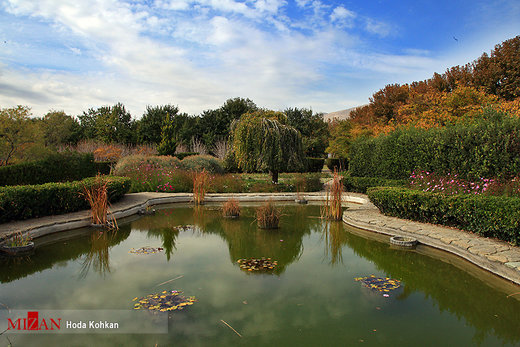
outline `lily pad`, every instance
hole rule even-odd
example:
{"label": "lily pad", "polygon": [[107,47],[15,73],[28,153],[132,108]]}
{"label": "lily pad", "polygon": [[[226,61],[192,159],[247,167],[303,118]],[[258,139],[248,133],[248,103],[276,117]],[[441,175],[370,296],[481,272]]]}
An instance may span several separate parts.
{"label": "lily pad", "polygon": [[370,289],[378,291],[383,293],[387,293],[397,289],[401,286],[401,282],[399,280],[388,278],[376,277],[372,274],[371,276],[355,278],[355,281],[359,281],[366,287]]}
{"label": "lily pad", "polygon": [[240,264],[240,268],[246,271],[270,271],[274,269],[278,265],[277,261],[273,261],[269,258],[262,257],[262,258],[239,259],[236,263]]}
{"label": "lily pad", "polygon": [[137,302],[134,305],[134,310],[145,309],[158,312],[164,312],[176,310],[181,310],[187,306],[193,305],[196,300],[194,296],[188,297],[181,295],[182,292],[173,290],[171,291],[163,291],[159,293],[150,294],[145,297],[137,297],[132,300]]}
{"label": "lily pad", "polygon": [[136,249],[132,248],[129,252],[130,253],[143,255],[141,254],[154,254],[163,251],[163,248],[159,247],[160,248],[156,248],[145,246],[147,247],[143,247]]}

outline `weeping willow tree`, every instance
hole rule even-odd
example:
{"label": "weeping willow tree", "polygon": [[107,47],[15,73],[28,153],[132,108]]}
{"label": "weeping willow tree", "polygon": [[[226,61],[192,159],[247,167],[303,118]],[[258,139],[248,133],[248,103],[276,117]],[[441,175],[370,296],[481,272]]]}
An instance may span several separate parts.
{"label": "weeping willow tree", "polygon": [[304,159],[303,154],[301,133],[294,128],[285,124],[287,118],[282,113],[270,111],[259,111],[254,113],[243,115],[232,127],[232,136],[233,150],[239,167],[246,172],[262,171],[263,172],[267,171],[271,176],[273,183],[278,183],[278,172],[299,171],[303,168]]}

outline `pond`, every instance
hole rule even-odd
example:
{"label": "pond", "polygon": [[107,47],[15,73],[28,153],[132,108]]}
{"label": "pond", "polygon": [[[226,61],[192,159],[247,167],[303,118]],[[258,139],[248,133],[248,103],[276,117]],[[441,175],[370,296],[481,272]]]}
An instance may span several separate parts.
{"label": "pond", "polygon": [[[159,207],[156,216],[147,216],[120,223],[120,230],[112,234],[86,229],[57,234],[37,240],[37,250],[30,257],[0,260],[0,306],[15,309],[48,310],[132,310],[137,298],[164,291],[176,290],[197,298],[193,305],[167,313],[168,334],[7,334],[0,337],[4,345],[8,345],[7,337],[14,346],[30,345],[49,346],[61,345],[88,346],[134,345],[159,346],[317,346],[362,345],[412,346],[423,345],[518,345],[520,341],[520,295],[507,296],[520,289],[446,253],[419,246],[414,250],[403,250],[390,245],[384,237],[351,228],[340,222],[326,222],[320,219],[320,206],[283,204],[280,230],[259,230],[254,220],[255,205],[244,205],[241,218],[234,220],[222,218],[217,204],[197,208],[181,205]],[[370,275],[397,280],[399,288],[386,292],[368,288],[358,279]],[[240,267],[238,260],[265,257],[278,262],[274,269],[251,271]],[[137,254],[130,252],[145,246],[157,248],[154,254]]]}

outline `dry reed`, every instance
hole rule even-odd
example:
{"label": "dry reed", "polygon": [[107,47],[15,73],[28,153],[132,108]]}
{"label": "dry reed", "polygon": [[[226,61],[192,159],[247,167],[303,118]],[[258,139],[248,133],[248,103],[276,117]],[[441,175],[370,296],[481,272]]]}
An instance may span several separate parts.
{"label": "dry reed", "polygon": [[207,171],[204,169],[200,172],[194,173],[193,178],[193,200],[196,205],[200,205],[204,203],[204,198],[208,190],[209,186],[209,176]]}
{"label": "dry reed", "polygon": [[264,229],[274,229],[278,228],[281,214],[280,210],[274,205],[272,201],[268,201],[257,209],[257,215],[256,219],[258,227]]}
{"label": "dry reed", "polygon": [[223,216],[226,217],[239,217],[240,213],[240,207],[239,203],[235,198],[231,198],[224,203],[222,207]]}
{"label": "dry reed", "polygon": [[88,187],[84,186],[83,193],[91,208],[91,220],[93,224],[97,224],[106,226],[117,230],[117,225],[115,219],[115,217],[111,223],[108,219],[108,212],[109,206],[107,189],[108,183],[105,179],[104,181],[100,176],[97,176],[95,182],[92,186]]}
{"label": "dry reed", "polygon": [[325,203],[322,209],[322,217],[333,220],[342,220],[342,198],[343,186],[341,180],[341,176],[338,174],[337,169],[334,169],[334,173],[332,181],[327,187],[326,198]]}

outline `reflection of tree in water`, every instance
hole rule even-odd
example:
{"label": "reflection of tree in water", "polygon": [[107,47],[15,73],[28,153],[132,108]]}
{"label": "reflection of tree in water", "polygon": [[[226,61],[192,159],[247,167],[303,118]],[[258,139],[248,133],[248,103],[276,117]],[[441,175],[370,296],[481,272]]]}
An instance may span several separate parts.
{"label": "reflection of tree in water", "polygon": [[322,231],[322,238],[325,244],[325,257],[328,258],[330,257],[330,265],[336,265],[343,262],[342,251],[343,246],[347,243],[347,233],[344,227],[343,222],[339,221],[335,221],[323,220],[322,223],[323,230]]}
{"label": "reflection of tree in water", "polygon": [[91,248],[86,254],[81,267],[80,276],[82,278],[86,277],[91,267],[97,272],[104,277],[106,273],[110,273],[109,252],[109,244],[113,241],[116,231],[96,231],[91,234],[90,241]]}
{"label": "reflection of tree in water", "polygon": [[405,290],[397,299],[403,300],[412,293],[422,293],[426,298],[431,298],[441,312],[446,310],[458,317],[462,317],[477,330],[473,338],[476,344],[482,343],[488,335],[498,337],[503,343],[516,344],[520,343],[520,329],[518,329],[518,315],[520,311],[520,301],[506,295],[492,288],[482,281],[474,277],[469,273],[443,261],[426,256],[421,256],[413,251],[405,251],[391,248],[388,244],[374,241],[347,232],[346,243],[356,254],[372,262],[389,277],[401,280]]}
{"label": "reflection of tree in water", "polygon": [[[309,219],[307,210],[299,206],[284,206],[279,229],[271,230],[265,230],[257,228],[254,218],[254,208],[246,208],[240,219],[232,220],[221,218],[217,218],[220,223],[212,224],[206,224],[213,226],[207,229],[209,232],[215,232],[222,236],[228,244],[231,261],[238,267],[237,259],[261,258],[263,257],[278,261],[278,265],[272,273],[279,274],[283,273],[288,265],[299,259],[303,251],[303,236],[310,233],[311,228],[321,221],[314,219]],[[260,273],[266,272],[252,272],[247,274]]]}

